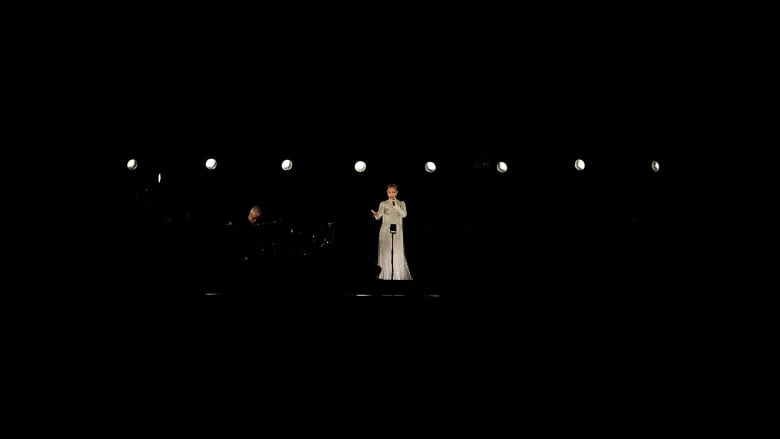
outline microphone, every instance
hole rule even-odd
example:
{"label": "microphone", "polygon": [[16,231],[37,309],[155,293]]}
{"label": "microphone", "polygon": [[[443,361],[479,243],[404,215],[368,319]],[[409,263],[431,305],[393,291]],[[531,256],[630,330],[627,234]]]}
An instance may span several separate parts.
{"label": "microphone", "polygon": [[397,205],[395,203],[395,201],[392,201],[393,206]]}

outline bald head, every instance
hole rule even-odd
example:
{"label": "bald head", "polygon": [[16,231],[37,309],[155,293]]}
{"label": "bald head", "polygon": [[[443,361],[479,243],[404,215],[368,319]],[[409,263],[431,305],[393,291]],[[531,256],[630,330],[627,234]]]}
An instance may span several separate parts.
{"label": "bald head", "polygon": [[250,223],[255,224],[259,219],[262,215],[262,211],[260,207],[256,205],[251,208],[249,212],[248,219]]}

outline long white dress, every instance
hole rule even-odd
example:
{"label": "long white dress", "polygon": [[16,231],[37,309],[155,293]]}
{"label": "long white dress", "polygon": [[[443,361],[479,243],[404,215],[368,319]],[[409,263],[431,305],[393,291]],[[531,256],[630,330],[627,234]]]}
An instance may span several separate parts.
{"label": "long white dress", "polygon": [[[405,257],[404,244],[403,218],[407,217],[406,203],[397,199],[394,205],[389,199],[380,203],[377,212],[374,216],[376,220],[383,219],[379,232],[377,265],[382,269],[377,279],[390,280],[413,280]],[[390,224],[396,224],[397,233],[390,233]]]}

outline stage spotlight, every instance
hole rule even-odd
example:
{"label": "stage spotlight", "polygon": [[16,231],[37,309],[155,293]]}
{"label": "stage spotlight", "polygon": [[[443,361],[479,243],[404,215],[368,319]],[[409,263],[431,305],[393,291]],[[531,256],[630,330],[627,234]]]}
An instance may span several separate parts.
{"label": "stage spotlight", "polygon": [[367,165],[365,161],[359,160],[361,161],[357,161],[354,166],[355,171],[359,173],[365,172]]}
{"label": "stage spotlight", "polygon": [[288,171],[292,169],[293,165],[293,163],[291,160],[287,159],[286,159],[282,161],[281,167],[284,171]]}
{"label": "stage spotlight", "polygon": [[209,170],[214,170],[217,166],[217,162],[215,159],[211,158],[210,158],[206,160],[205,165]]}
{"label": "stage spotlight", "polygon": [[131,159],[127,162],[127,166],[128,170],[133,170],[137,169],[138,164],[136,160],[135,159]]}
{"label": "stage spotlight", "polygon": [[499,161],[496,166],[496,170],[500,173],[506,173],[508,170],[508,166],[506,162],[500,161]]}
{"label": "stage spotlight", "polygon": [[430,161],[425,163],[425,171],[429,173],[432,173],[436,171],[436,165],[434,162]]}
{"label": "stage spotlight", "polygon": [[652,171],[655,172],[659,172],[660,168],[660,165],[658,161],[652,161],[651,166]]}
{"label": "stage spotlight", "polygon": [[585,162],[583,160],[579,159],[578,159],[576,160],[575,161],[575,170],[576,168],[579,172],[580,171],[584,170],[585,166]]}
{"label": "stage spotlight", "polygon": [[158,179],[157,177],[158,183],[161,183],[161,173],[158,173]]}

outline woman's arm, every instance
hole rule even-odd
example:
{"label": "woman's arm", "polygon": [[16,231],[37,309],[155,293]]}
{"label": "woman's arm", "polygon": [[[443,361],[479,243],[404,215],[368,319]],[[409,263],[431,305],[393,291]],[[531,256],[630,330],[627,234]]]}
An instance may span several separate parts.
{"label": "woman's arm", "polygon": [[406,205],[404,201],[399,201],[398,204],[399,211],[402,218],[406,218],[407,214],[407,212]]}
{"label": "woman's arm", "polygon": [[383,214],[383,207],[381,201],[377,211],[371,210],[373,216],[375,220],[378,220],[382,218]]}

